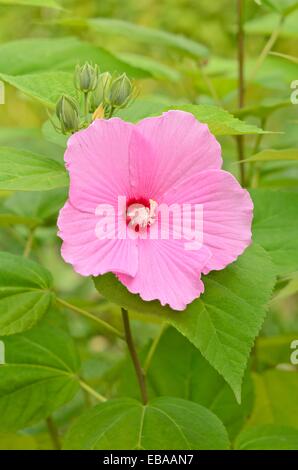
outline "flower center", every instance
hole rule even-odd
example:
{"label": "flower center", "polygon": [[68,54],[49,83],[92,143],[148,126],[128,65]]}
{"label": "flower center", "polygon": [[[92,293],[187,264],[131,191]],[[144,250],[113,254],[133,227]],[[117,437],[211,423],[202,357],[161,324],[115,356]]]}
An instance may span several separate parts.
{"label": "flower center", "polygon": [[155,220],[156,214],[157,203],[153,200],[149,198],[149,201],[143,200],[129,201],[126,212],[127,218],[127,223],[136,231],[144,230],[149,226],[153,224]]}

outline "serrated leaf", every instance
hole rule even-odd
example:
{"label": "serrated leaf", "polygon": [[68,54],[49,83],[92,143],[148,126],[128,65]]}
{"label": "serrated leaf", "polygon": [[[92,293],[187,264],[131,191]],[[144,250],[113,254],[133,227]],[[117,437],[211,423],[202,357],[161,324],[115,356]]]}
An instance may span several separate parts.
{"label": "serrated leaf", "polygon": [[68,186],[68,175],[63,165],[56,161],[43,156],[13,148],[5,147],[0,147],[0,190],[38,191],[64,187]]}
{"label": "serrated leaf", "polygon": [[[229,386],[219,374],[210,365],[190,342],[173,328],[167,328],[158,344],[146,375],[147,388],[150,399],[160,396],[169,396],[181,398],[192,401],[208,408],[221,420],[228,431],[231,438],[235,437],[242,427],[252,408],[252,383],[247,373],[243,385],[243,405],[238,404]],[[134,370],[129,357],[120,372],[120,382],[117,388],[118,395],[139,398],[139,392]],[[141,352],[142,363],[146,364],[148,348]]]}
{"label": "serrated leaf", "polygon": [[277,269],[277,273],[281,275],[297,271],[298,263],[298,240],[297,236],[298,230],[298,194],[294,192],[289,192],[260,189],[251,190],[251,194],[254,204],[253,237],[256,242],[263,246],[270,255]]}
{"label": "serrated leaf", "polygon": [[200,121],[207,124],[211,132],[216,135],[230,135],[253,134],[262,134],[267,132],[260,128],[240,120],[224,109],[213,105],[191,105],[193,104],[177,105],[173,104],[169,105],[157,101],[141,100],[137,100],[129,108],[119,112],[118,114],[121,118],[132,122],[136,122],[146,117],[158,115],[164,112],[172,109],[185,111],[191,113]]}
{"label": "serrated leaf", "polygon": [[78,358],[71,338],[61,330],[44,326],[35,328],[28,332],[8,337],[1,338],[5,345],[5,351],[6,363],[0,367],[0,412],[1,416],[0,425],[1,430],[10,431],[21,429],[49,416],[55,410],[71,399],[79,388],[79,381],[76,375],[79,365]]}
{"label": "serrated leaf", "polygon": [[85,449],[100,450],[123,450],[128,449],[133,450],[137,449],[148,450],[178,450],[227,449],[229,444],[226,432],[221,422],[215,415],[205,408],[192,402],[175,398],[162,397],[153,400],[145,406],[135,400],[127,398],[112,400],[99,405],[82,415],[71,429],[66,438],[64,448],[68,450],[72,449],[81,450]]}
{"label": "serrated leaf", "polygon": [[44,268],[32,261],[22,257],[3,252],[0,252],[0,335],[11,335],[31,328],[48,310],[51,304],[53,297],[51,290],[53,281],[49,272]]}
{"label": "serrated leaf", "polygon": [[238,436],[235,445],[235,450],[298,450],[298,429],[296,428],[285,426],[257,426],[255,427],[246,429]]}
{"label": "serrated leaf", "polygon": [[9,42],[0,45],[0,72],[9,75],[23,75],[46,71],[70,71],[73,75],[75,66],[79,63],[83,63],[87,61],[98,64],[101,71],[108,71],[121,73],[126,72],[130,77],[137,78],[144,78],[152,75],[148,69],[141,68],[136,64],[132,65],[117,57],[104,49],[82,41],[77,38],[71,37],[65,37],[61,38],[27,38]]}
{"label": "serrated leaf", "polygon": [[93,19],[86,20],[86,23],[89,27],[98,32],[105,35],[115,35],[124,37],[135,42],[139,42],[160,47],[172,48],[177,50],[182,53],[198,58],[206,57],[208,54],[208,49],[203,45],[183,36],[160,30],[146,27],[139,25],[116,19],[104,18],[95,18]]}
{"label": "serrated leaf", "polygon": [[128,309],[144,314],[156,315],[172,325],[192,342],[209,362],[224,378],[230,384],[239,402],[241,395],[241,384],[251,348],[265,318],[266,305],[270,298],[275,281],[275,271],[268,255],[260,246],[252,246],[235,262],[222,271],[212,273],[204,278],[205,294],[188,306],[186,310],[180,313],[175,312],[168,307],[162,307],[158,301],[145,302],[137,295],[132,294],[111,274],[100,276],[94,279],[96,288],[106,298]]}

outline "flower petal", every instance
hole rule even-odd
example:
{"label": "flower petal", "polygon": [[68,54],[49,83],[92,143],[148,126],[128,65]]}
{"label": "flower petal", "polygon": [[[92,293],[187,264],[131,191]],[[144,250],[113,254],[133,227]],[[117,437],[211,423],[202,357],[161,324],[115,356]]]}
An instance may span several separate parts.
{"label": "flower petal", "polygon": [[139,266],[137,274],[133,277],[121,274],[115,272],[120,280],[127,288],[130,292],[139,294],[143,300],[148,301],[157,299],[163,305],[169,304],[172,309],[177,310],[182,310],[205,290],[203,283],[200,279],[200,274],[210,255],[209,250],[203,247],[200,251],[186,251],[182,240],[146,240],[139,240]]}
{"label": "flower petal", "polygon": [[137,246],[138,240],[126,239],[119,239],[117,231],[117,224],[111,225],[111,232],[112,239],[99,239],[96,233],[96,228],[98,220],[95,215],[87,212],[83,212],[77,209],[68,201],[60,212],[58,220],[59,236],[63,241],[61,252],[65,261],[73,265],[75,271],[84,276],[94,275],[95,276],[109,272],[115,271],[134,276],[138,268],[138,250]]}
{"label": "flower petal", "polygon": [[[209,169],[219,169],[222,164],[220,145],[215,138],[210,132],[207,125],[198,122],[192,114],[182,111],[173,111],[165,112],[162,116],[147,118],[139,122],[136,127],[140,133],[150,145],[151,150],[142,156],[141,151],[138,152],[140,159],[144,162],[147,178],[150,180],[154,174],[155,179],[154,195],[158,200],[158,196],[162,194],[185,178],[195,173]],[[142,165],[136,166],[142,170]]]}
{"label": "flower petal", "polygon": [[131,135],[134,130],[134,126],[117,118],[113,118],[109,120],[95,120],[88,128],[73,135],[68,142],[68,147],[65,154],[66,165],[70,175],[70,188],[69,195],[71,202],[76,208],[93,213],[98,203],[109,203],[115,206],[117,203],[117,197],[128,195],[130,186],[129,177],[129,148]]}
{"label": "flower petal", "polygon": [[164,195],[163,202],[167,204],[178,203],[201,204],[203,209],[203,245],[210,249],[212,256],[208,261],[202,272],[207,275],[209,271],[222,269],[235,260],[251,244],[251,226],[253,214],[253,204],[248,191],[242,188],[236,179],[228,172],[221,170],[211,170],[198,173],[185,180],[180,186],[169,191]]}

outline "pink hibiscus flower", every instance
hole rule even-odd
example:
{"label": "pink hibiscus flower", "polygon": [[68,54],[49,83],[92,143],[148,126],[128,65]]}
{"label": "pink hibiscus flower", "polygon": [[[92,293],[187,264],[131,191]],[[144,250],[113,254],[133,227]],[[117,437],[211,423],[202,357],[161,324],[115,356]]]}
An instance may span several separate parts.
{"label": "pink hibiscus flower", "polygon": [[[58,221],[59,235],[63,241],[62,254],[65,261],[72,264],[76,272],[84,276],[96,276],[112,271],[130,292],[139,294],[144,301],[158,299],[162,305],[169,304],[174,310],[182,310],[205,290],[200,275],[224,268],[238,257],[251,242],[251,228],[253,205],[248,192],[244,190],[230,173],[222,170],[221,147],[206,125],[197,121],[192,114],[180,111],[169,111],[158,117],[147,118],[134,125],[115,118],[108,120],[96,120],[86,129],[75,134],[69,139],[65,159],[70,178],[69,199],[60,212]],[[194,206],[202,207],[202,243],[195,249],[186,249],[186,237],[175,237],[179,230],[176,219],[172,217],[169,223],[169,237],[152,238],[148,235],[157,225],[162,225],[158,209],[162,204],[169,207],[174,204],[186,209],[186,219],[191,219]],[[99,206],[114,208],[117,220],[122,222],[113,226],[105,237],[98,235]],[[130,234],[135,236],[123,236],[123,222]],[[119,205],[119,197],[126,201],[125,207]]]}

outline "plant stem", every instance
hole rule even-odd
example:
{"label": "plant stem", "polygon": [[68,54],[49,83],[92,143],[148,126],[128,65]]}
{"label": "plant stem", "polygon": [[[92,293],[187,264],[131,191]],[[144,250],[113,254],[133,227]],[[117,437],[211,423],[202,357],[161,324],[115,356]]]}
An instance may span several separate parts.
{"label": "plant stem", "polygon": [[272,33],[263,49],[256,62],[254,67],[249,76],[249,81],[253,81],[258,71],[263,64],[266,58],[272,49],[277,40],[283,25],[284,20],[284,16],[281,16],[278,23],[277,27],[272,31]]}
{"label": "plant stem", "polygon": [[86,383],[82,380],[79,380],[79,383],[82,389],[90,395],[97,399],[97,400],[101,402],[105,402],[107,399],[103,396],[100,394]]}
{"label": "plant stem", "polygon": [[88,123],[89,112],[88,105],[88,92],[84,92],[84,115],[86,123]]}
{"label": "plant stem", "polygon": [[122,339],[124,339],[123,334],[118,330],[112,326],[110,324],[99,318],[95,315],[64,300],[59,298],[56,298],[57,302],[64,307],[88,318],[91,319],[96,322],[102,327],[109,332],[113,334]]}
{"label": "plant stem", "polygon": [[46,422],[48,430],[49,435],[50,435],[53,446],[53,447],[55,450],[59,450],[61,449],[61,445],[59,435],[58,430],[51,416],[50,415],[47,419],[46,417]]}
{"label": "plant stem", "polygon": [[144,406],[148,401],[146,383],[144,371],[142,369],[139,359],[137,355],[132,336],[130,326],[129,318],[128,313],[126,309],[123,308],[121,309],[124,327],[126,341],[133,363],[140,388],[141,396]]}
{"label": "plant stem", "polygon": [[[238,28],[238,40],[237,38],[238,46],[238,105],[239,109],[243,109],[245,102],[245,94],[244,71],[244,29],[243,25],[244,19],[244,0],[237,0],[237,6]],[[241,161],[245,159],[244,152],[244,135],[240,135],[236,137],[237,143],[238,159],[240,163],[240,180],[242,185],[246,184],[245,183],[245,167],[243,162]]]}
{"label": "plant stem", "polygon": [[31,229],[29,233],[29,235],[24,249],[23,256],[25,257],[29,257],[32,247],[34,239],[34,229]]}
{"label": "plant stem", "polygon": [[146,375],[148,371],[152,361],[154,355],[156,351],[158,345],[163,334],[168,326],[167,322],[166,324],[165,322],[160,329],[159,333],[157,335],[152,342],[152,343],[148,352],[144,365],[144,372]]}

